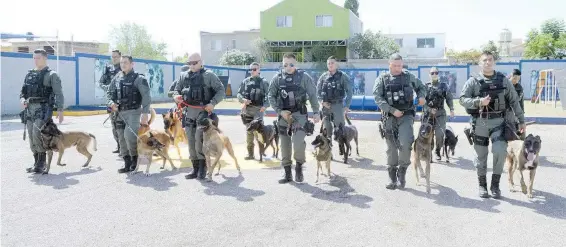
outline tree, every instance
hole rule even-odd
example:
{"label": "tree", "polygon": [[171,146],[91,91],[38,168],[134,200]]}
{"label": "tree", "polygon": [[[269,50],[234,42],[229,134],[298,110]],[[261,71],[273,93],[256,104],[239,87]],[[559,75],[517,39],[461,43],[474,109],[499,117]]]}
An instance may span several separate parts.
{"label": "tree", "polygon": [[399,52],[400,47],[395,43],[393,39],[383,36],[380,32],[374,33],[368,30],[362,34],[357,34],[352,37],[349,42],[349,49],[358,55],[360,59],[382,59],[387,58],[394,53]]}
{"label": "tree", "polygon": [[460,64],[478,64],[479,58],[481,55],[481,51],[474,49],[467,50],[459,52],[451,49],[447,53],[447,57],[453,59],[455,63]]}
{"label": "tree", "polygon": [[564,21],[556,18],[552,18],[554,19],[549,19],[543,22],[541,26],[541,33],[546,34],[550,34],[554,40],[558,40],[561,34],[565,32],[566,32],[566,25]]}
{"label": "tree", "polygon": [[268,41],[264,39],[260,38],[256,39],[252,41],[252,46],[254,49],[254,54],[259,62],[264,62],[268,61],[269,55],[269,50]]}
{"label": "tree", "polygon": [[174,62],[183,63],[184,63],[188,62],[189,56],[189,55],[186,51],[183,56],[177,56],[174,58]]}
{"label": "tree", "polygon": [[318,44],[308,49],[307,61],[316,63],[315,64],[314,69],[319,70],[325,70],[327,67],[326,62],[328,58],[329,57],[335,55],[337,51],[337,47],[333,46],[327,46],[320,44]]}
{"label": "tree", "polygon": [[524,57],[533,59],[534,58],[548,58],[563,59],[566,55],[566,25],[563,20],[555,19],[549,19],[542,23],[540,30],[533,29],[528,33],[525,48]]}
{"label": "tree", "polygon": [[219,60],[219,64],[222,65],[248,65],[255,61],[256,60],[254,56],[250,53],[249,52],[245,52],[235,49],[234,50],[230,50],[223,54],[223,55]]}
{"label": "tree", "polygon": [[358,0],[346,0],[344,4],[344,8],[349,9],[358,17],[359,17],[358,8],[359,10],[359,4]]}
{"label": "tree", "polygon": [[124,22],[117,27],[113,27],[109,35],[110,39],[114,46],[124,54],[128,54],[135,58],[158,60],[166,60],[167,51],[166,53],[167,43],[160,43],[152,41],[152,37],[144,26],[129,22]]}
{"label": "tree", "polygon": [[500,57],[499,53],[500,53],[499,49],[493,40],[489,40],[487,44],[486,44],[481,47],[482,51],[488,51],[492,53],[494,57],[495,62],[496,61],[500,59]]}

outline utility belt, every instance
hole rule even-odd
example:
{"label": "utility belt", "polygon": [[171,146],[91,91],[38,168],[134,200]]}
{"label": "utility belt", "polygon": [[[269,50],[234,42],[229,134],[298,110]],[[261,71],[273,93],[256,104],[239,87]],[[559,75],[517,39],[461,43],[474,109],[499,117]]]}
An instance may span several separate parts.
{"label": "utility belt", "polygon": [[327,103],[334,104],[340,103],[343,104],[343,99],[339,99],[337,100],[327,100],[323,101],[323,103]]}
{"label": "utility belt", "polygon": [[139,109],[141,105],[133,105],[125,104],[127,105],[119,104],[118,107],[118,111],[122,111],[131,110]]}
{"label": "utility belt", "polygon": [[474,114],[470,114],[471,116],[474,120],[474,122],[476,118],[485,118],[490,119],[503,118],[505,117],[505,113],[503,112],[482,112],[480,113]]}
{"label": "utility belt", "polygon": [[307,108],[305,104],[302,104],[302,105],[291,108],[283,108],[280,110],[286,110],[292,112],[290,113],[300,112],[300,114],[307,114],[308,112]]}
{"label": "utility belt", "polygon": [[[492,143],[499,141],[505,141],[507,142],[521,139],[520,133],[518,133],[517,126],[514,122],[510,122],[505,119],[501,125],[497,126],[489,131],[487,137],[479,136],[475,134],[476,130],[475,132],[477,118],[473,116],[472,121],[472,128],[465,128],[464,131],[470,145],[476,144],[482,146],[488,146],[491,138]],[[490,138],[492,134],[497,131],[501,131],[501,135]],[[505,117],[505,113],[501,111],[499,117],[503,118]]]}
{"label": "utility belt", "polygon": [[49,100],[45,98],[41,97],[31,97],[27,99],[27,102],[30,103],[48,103]]}
{"label": "utility belt", "polygon": [[[416,117],[416,113],[415,110],[411,109],[407,110],[403,110],[405,111],[399,110],[404,113],[403,114],[403,115],[412,114],[414,118],[415,115]],[[393,113],[388,112],[387,115],[390,116],[394,116]]]}

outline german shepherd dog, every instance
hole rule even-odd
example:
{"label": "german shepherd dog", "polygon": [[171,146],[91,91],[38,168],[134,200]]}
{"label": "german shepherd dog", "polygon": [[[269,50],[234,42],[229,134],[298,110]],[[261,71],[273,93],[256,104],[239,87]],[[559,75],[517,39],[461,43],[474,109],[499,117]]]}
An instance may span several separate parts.
{"label": "german shepherd dog", "polygon": [[45,124],[39,129],[42,136],[44,148],[47,150],[47,163],[43,174],[48,174],[53,155],[53,152],[59,152],[57,165],[62,166],[66,166],[66,164],[62,164],[61,160],[65,150],[73,146],[76,146],[77,151],[86,157],[87,157],[87,162],[81,167],[88,167],[93,155],[87,150],[92,138],[94,142],[94,151],[97,151],[97,146],[96,137],[90,133],[79,131],[70,131],[64,132],[59,130],[57,126],[50,117]]}
{"label": "german shepherd dog", "polygon": [[319,133],[311,144],[315,146],[315,150],[314,155],[317,161],[317,178],[315,183],[318,183],[319,179],[319,172],[321,172],[324,177],[324,172],[322,166],[322,162],[324,162],[326,166],[328,177],[331,178],[331,171],[330,167],[332,156],[332,140],[327,137],[326,129],[323,128],[323,124],[321,124],[321,128]]}
{"label": "german shepherd dog", "polygon": [[350,141],[354,140],[356,144],[356,149],[357,155],[359,155],[358,134],[357,128],[352,124],[349,118],[345,115],[345,119],[349,125],[345,125],[341,122],[338,127],[334,131],[334,140],[338,142],[339,147],[340,151],[344,156],[344,163],[347,164],[348,162],[348,156],[351,156],[351,146]]}
{"label": "german shepherd dog", "polygon": [[247,131],[252,131],[256,140],[258,144],[260,156],[260,162],[262,162],[266,150],[270,145],[273,149],[273,157],[278,158],[279,146],[278,144],[279,140],[279,134],[277,130],[277,121],[273,121],[273,125],[264,125],[263,120],[261,119],[255,119],[247,125]]}
{"label": "german shepherd dog", "polygon": [[[524,141],[520,140],[512,141],[508,143],[506,162],[508,166],[509,180],[509,187],[512,192],[515,192],[514,185],[514,179],[513,175],[516,170],[519,170],[521,189],[523,193],[527,195],[528,198],[532,198],[533,194],[532,190],[537,167],[539,164],[539,155],[541,148],[541,140],[540,136],[534,136],[529,134]],[[523,172],[525,169],[529,170],[529,184],[527,188],[524,179]]]}
{"label": "german shepherd dog", "polygon": [[446,162],[450,162],[449,159],[449,152],[450,150],[452,156],[454,156],[455,152],[455,148],[458,142],[458,136],[454,135],[454,131],[453,130],[450,126],[446,126],[444,143],[443,154],[446,158]]}
{"label": "german shepherd dog", "polygon": [[[234,151],[231,143],[228,137],[223,134],[214,124],[212,119],[207,118],[202,118],[199,124],[201,125],[198,127],[203,129],[203,153],[204,153],[208,170],[207,173],[208,180],[211,181],[212,179],[212,173],[214,169],[219,162],[225,148],[229,154],[234,160],[236,167],[241,175],[241,170],[237,160],[234,154]],[[217,175],[218,175],[221,167],[219,164],[218,168]],[[214,163],[211,163],[211,158],[215,158]]]}
{"label": "german shepherd dog", "polygon": [[[413,148],[412,152],[413,156],[413,166],[414,166],[417,185],[419,185],[419,170],[422,177],[426,179],[426,190],[429,195],[430,193],[430,168],[432,153],[432,144],[434,137],[434,130],[433,125],[427,122],[422,122],[418,132],[418,136],[413,144]],[[421,165],[421,161],[426,161],[425,173]]]}
{"label": "german shepherd dog", "polygon": [[[164,169],[166,161],[168,161],[173,169],[177,169],[173,163],[168,153],[171,142],[170,136],[164,131],[154,130],[150,130],[139,136],[137,140],[137,146],[138,154],[148,157],[149,161],[146,167],[145,174],[146,176],[150,176],[149,170],[152,163],[153,154],[156,154],[162,158],[163,158],[163,163],[160,169]],[[139,162],[132,173],[137,173],[140,166]]]}
{"label": "german shepherd dog", "polygon": [[163,119],[165,132],[168,134],[172,143],[176,148],[180,159],[181,157],[181,153],[179,143],[184,142],[188,142],[187,137],[178,114],[172,110],[167,113],[162,113]]}

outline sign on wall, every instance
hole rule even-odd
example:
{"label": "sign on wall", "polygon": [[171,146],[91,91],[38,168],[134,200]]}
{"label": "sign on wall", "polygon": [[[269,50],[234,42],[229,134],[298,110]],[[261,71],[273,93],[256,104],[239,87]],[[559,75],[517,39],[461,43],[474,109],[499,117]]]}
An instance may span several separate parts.
{"label": "sign on wall", "polygon": [[164,84],[164,75],[163,70],[159,64],[147,63],[146,64],[146,71],[145,75],[147,80],[149,84],[151,96],[153,98],[161,98],[166,97],[165,93]]}
{"label": "sign on wall", "polygon": [[94,59],[94,70],[93,77],[94,75],[94,80],[93,80],[95,84],[94,89],[95,99],[101,99],[106,100],[106,94],[104,89],[100,87],[99,82],[100,79],[104,73],[107,65],[111,63],[109,59],[105,59],[97,58],[98,59]]}

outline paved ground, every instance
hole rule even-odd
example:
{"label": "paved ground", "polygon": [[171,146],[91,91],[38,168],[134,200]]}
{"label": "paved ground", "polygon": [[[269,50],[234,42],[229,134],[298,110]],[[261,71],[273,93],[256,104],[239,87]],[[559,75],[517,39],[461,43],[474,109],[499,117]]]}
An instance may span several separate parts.
{"label": "paved ground", "polygon": [[[472,150],[462,135],[463,124],[450,124],[460,135],[461,142],[457,148],[454,164],[434,164],[432,168],[433,191],[427,195],[423,186],[416,186],[413,169],[407,173],[408,187],[405,191],[390,191],[385,189],[386,178],[383,141],[378,138],[376,122],[354,121],[361,132],[360,157],[355,157],[351,164],[332,162],[332,171],[338,175],[331,183],[324,176],[320,184],[314,184],[316,170],[310,162],[305,173],[306,183],[278,185],[281,171],[276,162],[266,162],[266,166],[244,161],[244,136],[238,117],[222,117],[220,126],[233,140],[244,172],[239,176],[229,159],[224,159],[228,164],[211,183],[185,180],[184,175],[191,170],[184,167],[178,171],[159,170],[160,161],[151,168],[152,176],[116,174],[122,164],[111,151],[115,148],[110,129],[102,126],[105,115],[88,117],[66,117],[62,130],[87,130],[97,136],[98,149],[89,169],[80,168],[85,159],[74,150],[68,151],[63,158],[66,168],[53,165],[50,175],[29,175],[23,171],[32,161],[27,142],[22,141],[22,126],[16,119],[2,120],[2,246],[299,246],[473,246],[563,246],[563,231],[566,227],[566,194],[565,185],[566,157],[562,144],[566,136],[563,126],[529,126],[529,131],[540,135],[543,141],[542,164],[535,180],[535,198],[528,200],[524,194],[508,192],[507,174],[503,174],[501,187],[505,198],[500,200],[478,198],[475,172],[471,160]],[[159,116],[154,128],[163,128]],[[307,153],[313,149],[308,144]]]}

